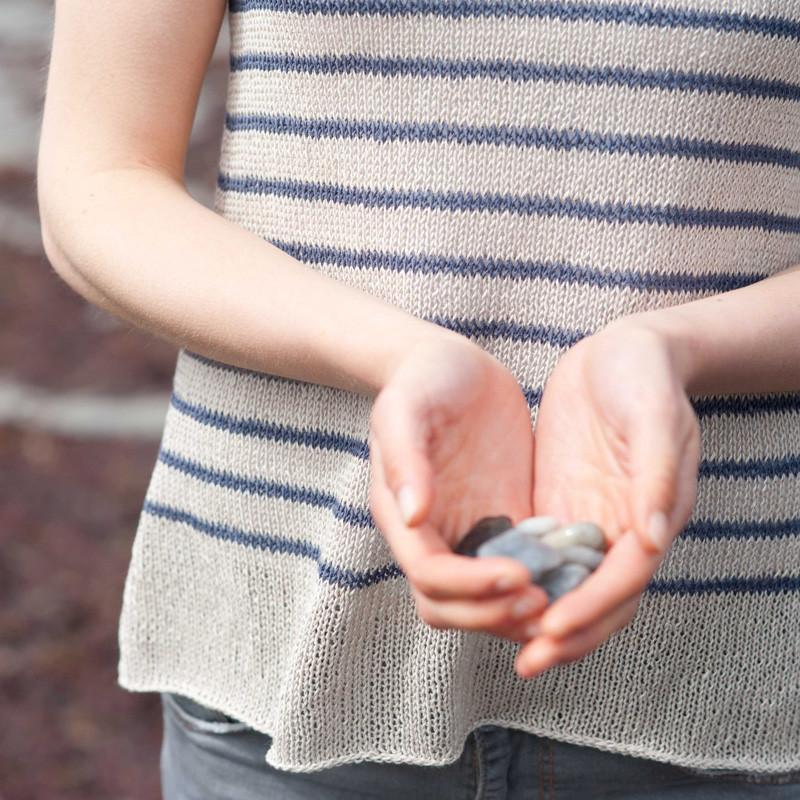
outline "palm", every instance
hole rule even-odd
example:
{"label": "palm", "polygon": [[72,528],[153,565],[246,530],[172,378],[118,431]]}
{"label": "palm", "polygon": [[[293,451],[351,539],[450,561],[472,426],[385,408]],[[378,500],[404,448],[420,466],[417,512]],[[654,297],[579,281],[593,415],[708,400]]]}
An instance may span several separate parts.
{"label": "palm", "polygon": [[[545,392],[536,420],[536,442],[534,507],[537,514],[549,514],[564,520],[593,520],[602,527],[612,541],[632,525],[633,510],[631,506],[632,488],[631,454],[625,434],[616,426],[607,406],[609,398],[595,396],[592,385],[576,370],[567,369],[553,374]],[[620,401],[611,397],[611,403]]]}
{"label": "palm", "polygon": [[370,428],[370,456],[371,460],[370,509],[375,520],[409,582],[420,619],[435,627],[454,627],[502,635],[520,642],[523,619],[541,610],[547,600],[544,590],[531,584],[529,572],[522,563],[506,557],[474,559],[452,552],[468,531],[481,517],[509,515],[514,523],[532,511],[533,437],[530,411],[516,379],[503,364],[480,347],[458,335],[437,334],[435,338],[418,341],[395,367],[373,405]]}
{"label": "palm", "polygon": [[425,386],[424,396],[428,441],[427,454],[432,473],[433,500],[427,520],[450,546],[455,546],[474,522],[482,516],[505,514],[515,518],[529,514],[531,509],[533,435],[529,408],[515,379],[501,364],[480,354],[461,348],[444,365],[440,360],[432,371],[424,364],[406,378],[418,386]]}
{"label": "palm", "polygon": [[642,525],[641,510],[662,490],[677,503],[673,521],[679,525],[685,521],[693,505],[699,437],[694,414],[667,358],[656,348],[648,335],[622,340],[610,335],[582,341],[562,358],[548,379],[536,421],[535,487],[534,504],[537,513],[548,513],[567,519],[591,519],[601,525],[612,542],[638,525]]}

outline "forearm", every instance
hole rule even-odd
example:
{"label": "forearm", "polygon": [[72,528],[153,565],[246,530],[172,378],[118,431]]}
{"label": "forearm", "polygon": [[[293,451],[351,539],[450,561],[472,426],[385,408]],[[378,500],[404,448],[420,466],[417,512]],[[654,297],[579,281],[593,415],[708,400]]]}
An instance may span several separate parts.
{"label": "forearm", "polygon": [[73,288],[94,303],[160,337],[204,355],[247,368],[373,395],[378,392],[401,355],[418,339],[452,333],[307,266],[265,240],[193,200],[179,182],[155,170],[132,168],[96,172],[65,193],[39,192],[46,251],[55,269]]}
{"label": "forearm", "polygon": [[654,329],[663,335],[687,392],[692,395],[768,393],[800,390],[800,264],[757,283],[721,294],[687,303],[632,315],[611,324],[640,325]]}

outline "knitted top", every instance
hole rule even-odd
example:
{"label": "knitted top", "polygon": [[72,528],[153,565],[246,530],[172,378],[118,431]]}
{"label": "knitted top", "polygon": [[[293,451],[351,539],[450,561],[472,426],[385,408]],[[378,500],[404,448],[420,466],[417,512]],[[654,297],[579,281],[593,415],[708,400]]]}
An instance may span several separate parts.
{"label": "knitted top", "polygon": [[[475,340],[512,370],[529,402],[533,425],[546,376],[569,346],[615,318],[749,285],[800,261],[800,1],[773,0],[664,0],[658,5],[580,0],[230,0],[231,64],[215,211],[324,273]],[[780,772],[800,767],[800,395],[782,394],[693,397],[703,433],[698,495],[692,517],[648,587],[634,622],[587,657],[524,680],[513,669],[519,644],[481,632],[433,629],[418,618],[409,585],[369,512],[368,427],[372,401],[367,395],[225,365],[182,349],[178,355],[168,416],[134,540],[120,619],[118,681],[129,691],[178,691],[272,735],[266,761],[279,769],[310,771],[360,760],[440,765],[456,760],[471,730],[484,723],[503,725],[578,744],[695,767]]]}

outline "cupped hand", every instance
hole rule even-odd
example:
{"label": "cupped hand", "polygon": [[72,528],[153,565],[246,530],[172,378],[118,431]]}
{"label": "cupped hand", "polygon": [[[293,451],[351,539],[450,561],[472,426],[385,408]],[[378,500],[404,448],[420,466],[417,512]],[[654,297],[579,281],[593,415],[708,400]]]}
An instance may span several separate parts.
{"label": "cupped hand", "polygon": [[517,654],[516,668],[521,677],[530,677],[560,663],[576,660],[593,650],[634,618],[643,592],[673,541],[690,517],[696,499],[700,446],[699,424],[665,339],[656,329],[642,324],[619,322],[583,339],[563,355],[546,381],[536,420],[533,505],[536,513],[571,520],[592,520],[603,527],[610,547],[602,564],[578,587],[551,604],[538,620],[540,633]]}
{"label": "cupped hand", "polygon": [[409,582],[419,616],[431,627],[476,630],[525,642],[525,620],[542,610],[548,601],[543,590],[531,583],[526,567],[511,558],[473,558],[452,552],[471,526],[484,516],[507,515],[514,523],[532,513],[533,433],[529,408],[517,380],[499,360],[464,337],[443,329],[442,335],[418,342],[403,358],[375,399],[371,413],[369,436],[371,473],[370,512]]}

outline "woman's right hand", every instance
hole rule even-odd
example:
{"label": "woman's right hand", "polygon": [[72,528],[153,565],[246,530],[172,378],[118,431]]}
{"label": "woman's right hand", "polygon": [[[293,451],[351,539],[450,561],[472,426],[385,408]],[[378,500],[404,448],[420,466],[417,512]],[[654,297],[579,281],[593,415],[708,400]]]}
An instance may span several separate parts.
{"label": "woman's right hand", "polygon": [[484,516],[506,515],[515,523],[532,514],[533,432],[529,409],[517,380],[499,360],[466,338],[445,329],[441,335],[416,343],[397,365],[375,400],[370,419],[369,442],[371,470],[370,511],[410,584],[420,618],[432,627],[480,630],[520,642],[528,640],[527,623],[547,605],[546,593],[532,582],[526,567],[509,557],[473,558],[452,552],[469,528]]}

